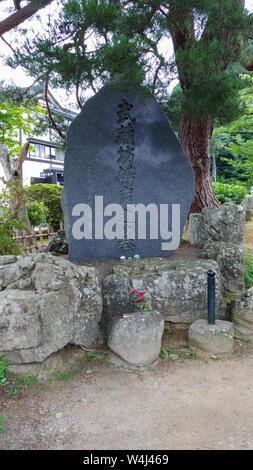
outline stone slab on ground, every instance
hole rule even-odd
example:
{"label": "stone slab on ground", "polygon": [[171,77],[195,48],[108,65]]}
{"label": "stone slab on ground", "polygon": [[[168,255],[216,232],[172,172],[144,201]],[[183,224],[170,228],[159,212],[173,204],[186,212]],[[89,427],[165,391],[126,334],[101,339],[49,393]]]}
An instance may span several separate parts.
{"label": "stone slab on ground", "polygon": [[140,313],[139,312],[116,320],[111,323],[107,344],[111,350],[123,359],[130,364],[138,366],[145,366],[155,361],[159,356],[161,348],[161,341],[164,328],[164,321],[160,313],[153,310]]}
{"label": "stone slab on ground", "polygon": [[233,323],[221,320],[216,320],[216,323],[213,325],[208,324],[207,320],[199,319],[192,324],[189,329],[188,333],[189,343],[191,348],[195,348],[203,350],[207,352],[214,353],[228,353],[232,351],[234,342],[234,328]]}

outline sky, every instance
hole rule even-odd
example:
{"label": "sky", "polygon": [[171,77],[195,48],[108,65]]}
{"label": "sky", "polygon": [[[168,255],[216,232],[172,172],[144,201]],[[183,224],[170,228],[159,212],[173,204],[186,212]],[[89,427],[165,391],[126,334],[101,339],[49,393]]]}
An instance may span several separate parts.
{"label": "sky", "polygon": [[[33,83],[34,78],[28,76],[24,70],[20,67],[13,69],[5,65],[5,58],[10,55],[10,48],[0,39],[0,80],[4,80],[6,84],[12,82],[14,82],[17,86],[28,87]],[[36,17],[40,17],[42,24],[46,24],[50,15],[54,18],[57,8],[57,4],[61,4],[60,0],[57,1],[43,9],[39,11],[39,15],[35,15],[29,20],[22,23],[22,28],[26,28],[30,31],[32,28],[35,33],[41,31],[41,24]],[[54,91],[55,98],[66,106],[73,106],[73,101],[76,105],[76,99],[71,95],[67,97],[65,90],[58,89]],[[173,48],[171,38],[165,36],[160,43],[160,51],[168,57],[173,55]],[[0,2],[0,21],[9,16],[9,9],[10,5],[13,5],[13,1],[9,0]],[[3,36],[14,48],[18,47],[18,43],[19,37],[16,31],[10,31]],[[249,11],[253,12],[253,0],[245,0],[245,6]],[[169,88],[172,90],[178,80],[173,80]],[[86,99],[93,94],[92,90],[87,90]],[[26,5],[23,1],[22,6]]]}

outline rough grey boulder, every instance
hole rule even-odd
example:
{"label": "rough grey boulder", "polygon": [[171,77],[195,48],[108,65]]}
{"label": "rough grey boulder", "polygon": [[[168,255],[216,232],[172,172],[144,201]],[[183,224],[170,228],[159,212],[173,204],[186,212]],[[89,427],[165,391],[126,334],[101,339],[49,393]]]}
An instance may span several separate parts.
{"label": "rough grey boulder", "polygon": [[222,277],[224,288],[225,295],[236,294],[242,291],[244,287],[244,275],[243,254],[243,250],[237,245],[233,243],[229,242],[214,242],[210,244],[206,244],[200,254],[200,258],[211,259],[216,260],[219,265]]}
{"label": "rough grey boulder", "polygon": [[252,211],[253,213],[253,196],[252,196],[245,198],[241,203],[241,204],[243,207],[248,209]]}
{"label": "rough grey boulder", "polygon": [[1,255],[0,258],[0,265],[4,265],[9,264],[16,262],[17,258],[17,256],[15,255]]}
{"label": "rough grey boulder", "polygon": [[219,208],[207,207],[202,210],[202,213],[196,214],[190,214],[189,219],[188,240],[191,245],[202,248],[206,243],[221,242],[231,242],[243,248],[243,236],[245,229],[245,211],[242,206],[231,203],[226,203]]}
{"label": "rough grey boulder", "polygon": [[231,306],[232,322],[233,320],[235,331],[235,337],[240,338],[244,338],[253,340],[253,287],[250,287],[245,294],[241,299],[236,299],[232,301]]}
{"label": "rough grey boulder", "polygon": [[199,319],[190,326],[188,333],[190,347],[200,349],[212,353],[228,353],[232,351],[234,342],[234,330],[233,323],[225,321],[220,320],[216,320],[216,323],[213,325],[208,324],[206,320]]}
{"label": "rough grey boulder", "polygon": [[244,199],[241,203],[241,204],[244,208],[246,212],[246,220],[250,220],[253,215],[253,196],[251,196],[249,197]]}
{"label": "rough grey boulder", "polygon": [[199,318],[207,318],[207,272],[210,268],[216,271],[216,306],[217,318],[225,319],[225,312],[226,308],[223,296],[223,284],[219,267],[216,261],[212,260],[196,260],[192,261],[164,259],[160,258],[151,258],[153,259],[127,260],[115,265],[112,269],[112,273],[105,278],[102,285],[103,311],[102,324],[113,317],[123,313],[132,312],[136,310],[134,303],[129,300],[129,291],[134,288],[147,291],[147,296],[150,300],[153,308],[159,311],[166,321],[191,323]]}
{"label": "rough grey boulder", "polygon": [[146,311],[148,312],[137,313],[115,320],[111,324],[108,340],[108,344],[109,348],[127,362],[133,365],[142,366],[150,364],[159,357],[161,346],[161,340],[164,329],[164,321],[160,313],[156,311]]}
{"label": "rough grey boulder", "polygon": [[102,309],[101,289],[98,282],[97,271],[91,267],[77,266],[64,259],[55,257],[46,253],[38,253],[27,256],[18,256],[14,263],[0,265],[1,290],[0,295],[0,356],[5,353],[8,359],[16,363],[42,362],[46,357],[70,343],[87,347],[97,340]]}
{"label": "rough grey boulder", "polygon": [[46,248],[46,251],[51,252],[62,254],[68,254],[68,244],[64,230],[59,230],[52,238]]}

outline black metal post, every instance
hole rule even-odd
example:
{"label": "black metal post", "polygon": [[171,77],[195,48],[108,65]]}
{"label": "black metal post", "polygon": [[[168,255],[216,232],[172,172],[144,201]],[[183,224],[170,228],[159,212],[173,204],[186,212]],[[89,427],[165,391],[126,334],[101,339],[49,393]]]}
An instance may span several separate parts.
{"label": "black metal post", "polygon": [[215,277],[216,273],[212,270],[210,269],[207,273],[207,280],[208,300],[208,324],[215,324]]}

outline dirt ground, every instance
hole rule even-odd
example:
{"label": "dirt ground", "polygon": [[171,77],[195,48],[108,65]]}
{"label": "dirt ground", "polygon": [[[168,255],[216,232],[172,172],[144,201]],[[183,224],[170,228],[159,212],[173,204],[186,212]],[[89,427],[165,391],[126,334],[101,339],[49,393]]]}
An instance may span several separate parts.
{"label": "dirt ground", "polygon": [[43,378],[37,380],[32,373],[23,380],[14,376],[8,377],[8,385],[0,389],[0,449],[42,449],[122,450],[221,449],[253,449],[253,376],[251,372],[253,368],[253,346],[247,341],[236,341],[233,353],[221,357],[201,352],[189,351],[187,341],[187,330],[177,330],[171,325],[165,330],[163,345],[169,352],[164,358],[160,358],[151,366],[140,369],[130,368],[112,355],[108,357],[107,351],[100,353],[87,352],[74,347],[69,347],[49,359],[43,366]]}
{"label": "dirt ground", "polygon": [[[162,353],[160,358],[150,366],[139,369],[131,367],[97,344],[97,352],[87,351],[71,346],[51,356],[40,366],[34,365],[24,376],[14,374],[15,366],[4,387],[0,387],[0,449],[35,449],[128,450],[219,449],[253,450],[253,344],[245,340],[235,340],[233,352],[224,356],[212,355],[199,351],[191,351],[187,343],[187,328],[182,325],[167,324],[164,332]],[[199,251],[185,244],[172,256],[187,259],[196,259]],[[252,221],[247,224],[245,236],[245,249],[253,249],[253,228]],[[100,280],[104,277],[108,265],[104,264],[100,272]]]}

